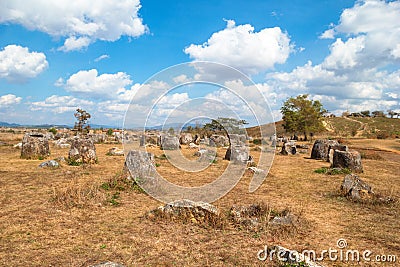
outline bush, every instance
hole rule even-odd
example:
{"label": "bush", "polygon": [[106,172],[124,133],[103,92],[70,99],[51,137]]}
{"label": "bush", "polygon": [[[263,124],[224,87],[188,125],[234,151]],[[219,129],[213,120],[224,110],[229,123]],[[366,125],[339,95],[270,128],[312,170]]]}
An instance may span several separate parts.
{"label": "bush", "polygon": [[50,132],[54,134],[55,136],[57,133],[57,129],[56,129],[53,127],[49,129],[48,132]]}
{"label": "bush", "polygon": [[377,139],[386,139],[390,137],[388,136],[390,136],[388,132],[384,131],[379,131],[381,132],[377,133]]}
{"label": "bush", "polygon": [[314,170],[315,173],[331,175],[347,174],[351,174],[351,170],[350,170],[347,168],[331,168],[324,167]]}
{"label": "bush", "polygon": [[256,145],[261,145],[262,144],[262,140],[260,139],[253,139],[252,143]]}

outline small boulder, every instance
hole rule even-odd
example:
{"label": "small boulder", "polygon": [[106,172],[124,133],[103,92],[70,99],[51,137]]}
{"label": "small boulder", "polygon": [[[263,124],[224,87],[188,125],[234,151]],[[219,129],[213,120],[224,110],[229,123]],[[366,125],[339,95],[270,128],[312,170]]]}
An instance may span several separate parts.
{"label": "small boulder", "polygon": [[18,143],[14,145],[13,144],[13,148],[20,149],[22,148],[22,142]]}
{"label": "small boulder", "polygon": [[203,149],[200,149],[193,155],[199,157],[199,159],[197,160],[202,161],[211,162],[215,160],[216,158],[216,151],[209,149],[201,148]]}
{"label": "small boulder", "polygon": [[369,185],[358,177],[357,175],[353,174],[348,174],[350,175],[346,175],[344,179],[340,189],[343,195],[352,199],[353,200],[361,200],[370,199],[373,197],[374,193]]}
{"label": "small boulder", "polygon": [[197,149],[199,146],[194,143],[189,143],[189,148],[192,149]]}
{"label": "small boulder", "polygon": [[363,172],[363,168],[361,160],[361,154],[357,151],[345,151],[335,150],[333,154],[333,159],[331,167],[334,168],[347,168],[352,171],[357,173],[361,173]]}
{"label": "small boulder", "polygon": [[161,149],[166,150],[178,150],[180,147],[180,145],[178,137],[174,136],[166,135],[161,137]]}
{"label": "small boulder", "polygon": [[59,163],[57,161],[53,160],[49,160],[49,161],[42,162],[39,166],[41,168],[48,167],[55,168],[59,167]]}
{"label": "small boulder", "polygon": [[222,135],[211,135],[209,139],[209,142],[210,146],[223,147],[229,145],[229,139],[226,137]]}
{"label": "small boulder", "polygon": [[205,223],[209,224],[213,224],[219,220],[219,215],[220,213],[218,208],[208,203],[202,202],[197,202],[185,199],[168,203],[154,210],[149,212],[147,215],[148,218],[158,217],[167,218],[174,220],[181,220],[186,222],[190,222],[196,224],[201,224]]}
{"label": "small boulder", "polygon": [[248,147],[244,146],[237,145],[233,146],[230,146],[227,150],[224,159],[227,160],[231,161],[234,163],[239,163],[243,164],[243,163],[247,164],[247,162],[249,159],[249,151]]}
{"label": "small boulder", "polygon": [[180,140],[179,138],[180,144],[186,145],[189,144],[193,141],[193,138],[191,134],[189,133],[182,133],[180,136]]}
{"label": "small boulder", "polygon": [[235,224],[243,226],[251,230],[259,230],[263,227],[262,224],[262,219],[260,219],[268,213],[268,212],[265,207],[264,207],[259,204],[252,204],[247,206],[233,205],[231,208],[229,212],[230,218]]}
{"label": "small boulder", "polygon": [[112,147],[114,148],[110,148],[107,154],[107,155],[114,156],[124,156],[124,152],[123,150],[116,147]]}
{"label": "small boulder", "polygon": [[261,173],[262,174],[266,174],[265,170],[255,167],[248,167],[247,169],[251,172],[257,174]]}

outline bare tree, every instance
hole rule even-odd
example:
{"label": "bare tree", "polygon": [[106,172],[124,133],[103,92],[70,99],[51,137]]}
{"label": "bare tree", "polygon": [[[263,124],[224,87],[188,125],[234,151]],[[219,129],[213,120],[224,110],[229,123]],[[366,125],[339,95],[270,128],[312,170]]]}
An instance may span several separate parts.
{"label": "bare tree", "polygon": [[74,115],[77,120],[77,122],[75,122],[74,129],[79,132],[82,133],[86,133],[89,131],[90,127],[88,123],[88,121],[91,117],[91,115],[86,111],[82,109],[78,108],[74,114]]}

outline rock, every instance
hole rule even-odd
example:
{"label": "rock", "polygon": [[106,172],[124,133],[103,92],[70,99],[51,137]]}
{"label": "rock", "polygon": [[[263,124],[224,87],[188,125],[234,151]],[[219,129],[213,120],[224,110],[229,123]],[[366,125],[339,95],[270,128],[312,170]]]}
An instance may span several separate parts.
{"label": "rock", "polygon": [[309,146],[305,144],[296,144],[296,148],[301,149],[306,149],[304,150],[309,149]]}
{"label": "rock", "polygon": [[371,186],[370,186],[358,177],[357,175],[353,174],[348,174],[350,175],[346,175],[344,179],[340,189],[344,196],[351,198],[353,200],[360,200],[369,199],[373,197],[374,193],[372,190]]}
{"label": "rock", "polygon": [[229,144],[232,145],[236,145],[245,146],[246,144],[247,136],[243,134],[229,134]]}
{"label": "rock", "polygon": [[298,152],[297,151],[296,146],[292,145],[294,146],[291,146],[291,154],[294,155]]}
{"label": "rock", "polygon": [[19,143],[12,146],[17,149],[21,149],[22,147],[22,142]]}
{"label": "rock", "polygon": [[86,164],[87,163],[91,164],[96,163],[97,159],[96,154],[96,149],[94,144],[92,140],[88,138],[83,138],[75,137],[72,141],[71,148],[70,148],[68,157],[69,161]]}
{"label": "rock", "polygon": [[265,170],[257,168],[258,167],[248,167],[247,169],[251,171],[253,173],[261,173],[266,174]]}
{"label": "rock", "polygon": [[288,147],[290,146],[287,146],[287,143],[284,143],[282,146],[280,154],[284,155],[288,155],[289,154]]}
{"label": "rock", "polygon": [[139,143],[140,147],[144,147],[146,143],[146,140],[145,135],[141,135],[140,138],[140,139]]}
{"label": "rock", "polygon": [[211,162],[215,160],[216,158],[216,151],[214,151],[209,149],[201,148],[203,149],[199,149],[194,155],[194,156],[198,156],[199,158],[198,160],[200,161]]}
{"label": "rock", "polygon": [[54,140],[55,138],[54,134],[50,132],[48,132],[44,134],[45,138],[48,140]]}
{"label": "rock", "polygon": [[124,170],[129,172],[129,179],[133,180],[139,183],[151,183],[156,171],[154,159],[154,154],[143,151],[137,150],[132,150],[126,155]]}
{"label": "rock", "polygon": [[112,147],[114,148],[110,148],[107,154],[107,155],[114,156],[124,156],[124,152],[123,150],[116,147]]}
{"label": "rock", "polygon": [[39,166],[41,168],[46,167],[50,167],[55,168],[59,167],[59,163],[57,161],[53,160],[49,160],[49,161],[42,162]]}
{"label": "rock", "polygon": [[215,135],[215,134],[210,136],[209,141],[210,146],[223,147],[229,145],[229,139],[226,137],[222,135]]}
{"label": "rock", "polygon": [[249,159],[249,151],[247,146],[244,146],[237,145],[233,146],[230,146],[227,150],[224,159],[227,160],[231,161],[234,163],[243,163],[247,164],[247,162]]}
{"label": "rock", "polygon": [[333,158],[334,152],[335,150],[344,151],[348,151],[348,147],[345,145],[340,144],[338,145],[330,145],[328,149],[328,155],[327,162],[331,162],[329,163],[333,164]]}
{"label": "rock", "polygon": [[276,216],[268,223],[272,225],[285,226],[290,226],[295,225],[298,219],[295,215],[289,213],[283,216]]}
{"label": "rock", "polygon": [[190,222],[197,224],[206,223],[215,223],[219,218],[220,213],[218,208],[208,203],[202,202],[196,202],[186,199],[171,202],[157,209],[149,212],[148,217],[164,217],[174,220],[180,220]]}
{"label": "rock", "polygon": [[50,152],[48,140],[43,134],[34,132],[32,133],[26,133],[23,138],[22,142],[21,153],[21,158],[28,159],[42,159],[47,158],[50,154]]}
{"label": "rock", "polygon": [[250,204],[252,205],[245,206],[233,205],[230,210],[229,213],[231,220],[236,224],[242,225],[243,226],[249,229],[256,230],[258,230],[262,228],[261,221],[261,217],[267,213],[263,207],[261,205],[257,204]]}
{"label": "rock", "polygon": [[345,151],[335,150],[333,156],[333,162],[331,166],[333,168],[347,168],[354,172],[359,173],[363,172],[363,168],[361,160],[361,154],[357,151]]}
{"label": "rock", "polygon": [[70,148],[71,144],[70,145],[71,141],[72,140],[69,140],[65,138],[61,138],[55,141],[53,141],[54,145],[60,148]]}
{"label": "rock", "polygon": [[118,263],[112,262],[106,262],[102,263],[90,266],[91,267],[126,267],[123,265]]}
{"label": "rock", "polygon": [[191,134],[189,133],[182,133],[180,136],[180,140],[179,138],[180,144],[182,144],[187,145],[191,143],[193,140],[193,138]]}
{"label": "rock", "polygon": [[150,135],[146,135],[145,138],[145,142],[146,144],[155,145],[159,145],[158,142],[158,140],[157,136]]}
{"label": "rock", "polygon": [[199,147],[199,146],[193,143],[190,143],[189,146],[190,149],[195,149]]}
{"label": "rock", "polygon": [[68,138],[69,136],[69,134],[67,133],[61,132],[57,132],[54,138],[56,139],[54,140],[57,140],[63,138]]}
{"label": "rock", "polygon": [[166,135],[161,137],[161,149],[166,150],[178,150],[180,147],[180,145],[178,137],[174,136]]}
{"label": "rock", "polygon": [[107,139],[107,138],[106,134],[91,134],[87,136],[91,139],[92,139],[92,141],[96,144],[105,143]]}
{"label": "rock", "polygon": [[62,163],[60,162],[65,163],[66,161],[66,160],[64,156],[60,156],[62,157],[58,157],[53,160],[57,161],[58,163]]}
{"label": "rock", "polygon": [[312,159],[317,159],[328,160],[328,155],[330,145],[331,146],[339,146],[339,144],[337,141],[333,140],[320,139],[315,141],[312,149],[311,156]]}
{"label": "rock", "polygon": [[200,136],[196,134],[193,139],[193,143],[195,143],[197,145],[201,144],[200,143],[201,137]]}

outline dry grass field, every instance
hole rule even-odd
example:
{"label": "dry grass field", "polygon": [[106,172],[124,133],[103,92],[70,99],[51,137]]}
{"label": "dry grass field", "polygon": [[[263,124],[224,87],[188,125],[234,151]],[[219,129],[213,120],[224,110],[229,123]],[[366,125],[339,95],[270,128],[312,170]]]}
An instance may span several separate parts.
{"label": "dry grass field", "polygon": [[[257,259],[257,252],[266,245],[278,244],[299,251],[306,249],[319,251],[335,247],[339,238],[345,238],[350,249],[372,250],[374,254],[394,254],[398,256],[397,263],[360,263],[356,266],[398,266],[400,259],[400,202],[385,204],[365,204],[351,202],[337,194],[344,175],[319,174],[313,171],[321,167],[329,167],[329,163],[310,159],[310,153],[291,156],[276,155],[271,171],[261,187],[254,194],[247,191],[252,174],[247,172],[234,189],[213,204],[220,208],[223,214],[227,213],[233,204],[265,203],[277,210],[288,209],[302,218],[302,223],[292,231],[279,233],[267,230],[259,232],[239,229],[228,223],[222,228],[161,220],[149,220],[144,216],[147,212],[158,207],[161,203],[118,180],[124,161],[123,157],[105,155],[108,149],[116,145],[104,144],[96,145],[99,163],[91,166],[70,166],[65,163],[55,169],[39,168],[40,160],[20,160],[20,151],[10,146],[21,141],[22,136],[8,133],[0,133],[0,140],[9,145],[0,145],[0,266],[87,266],[106,261],[118,262],[127,266],[274,266],[271,262],[262,262]],[[400,199],[400,143],[398,139],[385,140],[349,139],[349,146],[379,154],[382,158],[363,159],[364,171],[360,176],[378,192]],[[185,175],[169,164],[168,160],[160,158],[163,152],[157,147],[148,150],[157,156],[157,170],[171,181],[193,186],[204,184],[218,176],[228,163],[221,158],[225,153],[222,148],[218,150],[219,159],[202,173]],[[51,158],[68,155],[68,149],[61,149],[51,146]],[[350,262],[325,262],[324,266],[351,266]],[[189,157],[195,152],[183,146],[182,152]],[[256,160],[261,152],[251,151]]]}

